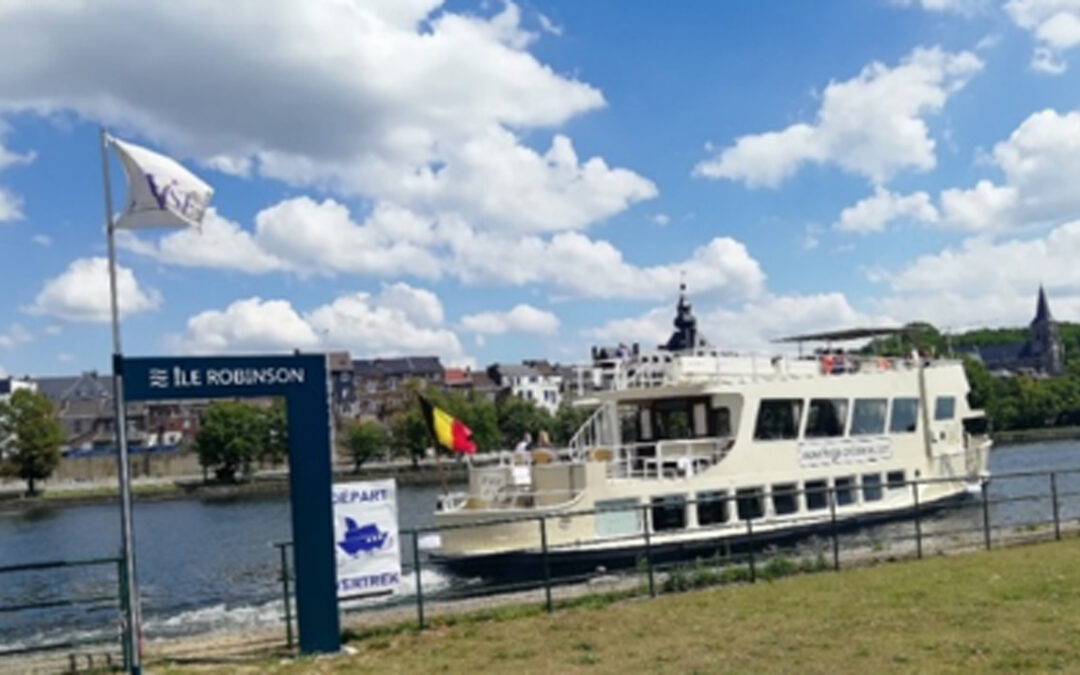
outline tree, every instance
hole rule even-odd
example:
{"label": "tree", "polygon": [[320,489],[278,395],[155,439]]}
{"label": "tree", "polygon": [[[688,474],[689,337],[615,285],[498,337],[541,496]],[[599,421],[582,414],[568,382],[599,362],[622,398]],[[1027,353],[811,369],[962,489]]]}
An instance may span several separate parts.
{"label": "tree", "polygon": [[553,423],[552,441],[559,446],[565,446],[593,412],[594,409],[581,408],[563,404],[556,412]]}
{"label": "tree", "polygon": [[521,439],[526,432],[530,433],[533,439],[536,439],[540,430],[546,430],[551,435],[553,424],[552,416],[545,410],[536,406],[534,402],[525,400],[516,396],[506,396],[497,404],[498,425],[502,435],[502,448],[513,448]]}
{"label": "tree", "polygon": [[346,442],[354,467],[354,473],[359,473],[362,464],[370,460],[389,446],[389,435],[383,426],[375,422],[363,422],[350,425],[346,434]]}
{"label": "tree", "polygon": [[61,456],[60,447],[64,440],[64,435],[60,425],[54,416],[52,406],[48,398],[41,394],[27,390],[19,390],[12,395],[9,401],[0,404],[0,471],[27,481],[27,497],[38,494],[36,482],[47,479],[58,465]]}
{"label": "tree", "polygon": [[250,404],[232,401],[219,401],[210,405],[202,419],[196,439],[196,449],[202,465],[213,469],[218,480],[225,482],[235,482],[239,471],[250,475],[251,464],[266,448],[267,433],[263,412]]}

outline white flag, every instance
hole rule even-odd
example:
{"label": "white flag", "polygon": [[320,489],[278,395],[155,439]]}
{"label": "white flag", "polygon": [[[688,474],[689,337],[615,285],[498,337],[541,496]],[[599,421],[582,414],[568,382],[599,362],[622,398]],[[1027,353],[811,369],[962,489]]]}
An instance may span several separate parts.
{"label": "white flag", "polygon": [[213,189],[173,159],[142,147],[110,137],[109,142],[121,159],[127,179],[128,198],[126,207],[114,227],[132,229],[156,227],[198,227],[209,204]]}

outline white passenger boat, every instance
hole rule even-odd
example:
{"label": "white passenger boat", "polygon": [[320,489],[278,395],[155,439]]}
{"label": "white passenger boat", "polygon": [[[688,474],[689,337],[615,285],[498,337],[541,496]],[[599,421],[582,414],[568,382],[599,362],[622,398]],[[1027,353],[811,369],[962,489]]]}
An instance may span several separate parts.
{"label": "white passenger boat", "polygon": [[[609,390],[594,393],[595,411],[565,449],[501,454],[499,464],[470,467],[468,492],[444,498],[435,515],[442,542],[435,559],[463,573],[496,576],[533,571],[546,548],[548,561],[582,570],[633,564],[648,546],[651,554],[668,559],[701,555],[754,535],[758,540],[798,536],[816,529],[901,517],[961,497],[986,477],[990,442],[984,412],[969,407],[967,379],[960,360],[874,357],[828,353],[807,357],[733,355],[713,350],[698,336],[690,305],[682,293],[672,339],[657,352],[630,355],[612,364]],[[790,339],[832,341],[870,337],[894,330],[865,329],[801,336]]]}

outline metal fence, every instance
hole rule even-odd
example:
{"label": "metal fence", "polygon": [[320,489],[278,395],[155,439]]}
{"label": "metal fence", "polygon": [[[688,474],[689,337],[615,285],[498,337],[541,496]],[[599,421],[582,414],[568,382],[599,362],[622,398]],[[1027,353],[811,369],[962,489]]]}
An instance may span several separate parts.
{"label": "metal fence", "polygon": [[[976,485],[974,491],[953,503],[927,503],[920,497],[936,484],[958,482],[954,479],[919,479],[872,486],[861,483],[808,490],[792,489],[786,494],[804,504],[809,495],[825,501],[820,513],[807,515],[804,509],[783,518],[784,531],[778,531],[774,504],[764,508],[761,517],[742,517],[731,494],[726,497],[730,516],[723,522],[703,529],[715,532],[715,536],[695,542],[694,551],[672,549],[671,541],[664,541],[671,523],[659,522],[655,503],[630,505],[625,511],[640,523],[640,532],[603,541],[623,548],[621,562],[584,569],[554,562],[575,545],[552,542],[551,532],[571,518],[593,518],[601,511],[591,510],[486,521],[482,524],[402,529],[403,589],[395,597],[342,606],[343,627],[394,625],[410,622],[422,631],[434,617],[488,610],[502,606],[538,606],[547,611],[599,597],[651,596],[732,582],[750,583],[792,574],[834,570],[886,560],[922,557],[954,551],[984,549],[1080,534],[1080,468],[999,474]],[[536,522],[539,544],[521,570],[503,570],[502,579],[447,577],[441,564],[430,559],[421,544],[425,537],[467,528],[479,540],[503,525]],[[911,492],[903,507],[889,517],[871,524],[851,520],[847,506],[861,502],[869,489]],[[279,542],[280,578],[284,599],[287,646],[294,647],[290,542]],[[685,499],[684,509],[696,509],[710,501]],[[441,583],[428,583],[428,572],[437,576]]]}
{"label": "metal fence", "polygon": [[[49,574],[49,578],[36,584],[38,597],[30,600],[20,599],[0,606],[0,618],[45,610],[55,611],[70,608],[81,613],[101,613],[103,625],[116,627],[114,634],[110,627],[96,635],[84,637],[67,636],[50,639],[30,639],[24,642],[0,643],[0,670],[5,665],[5,658],[38,655],[52,656],[55,668],[65,668],[72,672],[82,668],[89,670],[114,667],[114,653],[118,653],[122,665],[126,670],[130,657],[124,646],[123,600],[126,588],[123,560],[117,556],[85,559],[41,561],[0,567],[0,579],[15,575]],[[113,578],[93,578],[94,570],[102,570],[109,577],[110,570],[116,571]],[[73,588],[80,592],[67,594]]]}

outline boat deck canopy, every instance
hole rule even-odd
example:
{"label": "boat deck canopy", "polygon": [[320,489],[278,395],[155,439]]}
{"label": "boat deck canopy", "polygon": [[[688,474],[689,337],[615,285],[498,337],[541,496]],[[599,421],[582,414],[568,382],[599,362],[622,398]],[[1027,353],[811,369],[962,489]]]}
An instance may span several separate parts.
{"label": "boat deck canopy", "polygon": [[901,327],[857,327],[846,329],[798,335],[785,337],[774,340],[775,343],[822,342],[855,340],[881,336],[896,335],[906,331]]}

